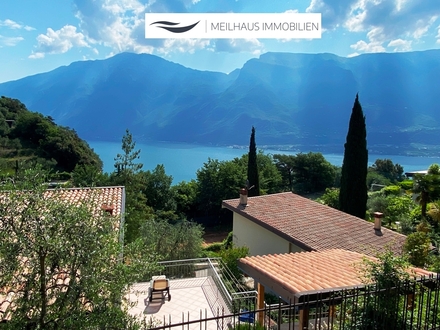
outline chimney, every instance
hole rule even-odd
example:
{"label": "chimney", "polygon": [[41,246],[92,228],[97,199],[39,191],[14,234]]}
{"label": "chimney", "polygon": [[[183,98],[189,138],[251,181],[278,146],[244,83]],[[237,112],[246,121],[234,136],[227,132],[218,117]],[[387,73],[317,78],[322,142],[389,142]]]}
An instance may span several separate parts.
{"label": "chimney", "polygon": [[109,215],[113,215],[113,212],[115,208],[115,205],[113,204],[109,205],[107,204],[103,204],[102,207],[101,207],[104,212],[109,213]]}
{"label": "chimney", "polygon": [[246,206],[247,205],[248,193],[247,189],[243,188],[241,189],[240,190],[240,205]]}
{"label": "chimney", "polygon": [[378,231],[381,231],[381,218],[383,217],[383,213],[379,212],[375,212],[374,214],[375,220],[374,225],[374,229]]}

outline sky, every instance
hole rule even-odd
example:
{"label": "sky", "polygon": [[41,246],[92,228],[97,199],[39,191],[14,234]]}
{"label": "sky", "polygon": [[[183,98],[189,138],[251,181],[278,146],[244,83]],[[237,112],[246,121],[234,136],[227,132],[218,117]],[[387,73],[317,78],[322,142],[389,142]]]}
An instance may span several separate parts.
{"label": "sky", "polygon": [[[51,70],[76,61],[104,59],[121,52],[147,53],[156,55],[194,69],[229,72],[242,67],[247,60],[266,52],[318,53],[330,52],[347,58],[365,53],[415,51],[440,48],[440,0],[228,0],[0,0],[0,83]],[[301,13],[321,13],[323,33],[321,39],[300,39],[294,40],[268,39],[144,39],[144,14],[168,12],[175,13],[281,13],[290,11]]]}

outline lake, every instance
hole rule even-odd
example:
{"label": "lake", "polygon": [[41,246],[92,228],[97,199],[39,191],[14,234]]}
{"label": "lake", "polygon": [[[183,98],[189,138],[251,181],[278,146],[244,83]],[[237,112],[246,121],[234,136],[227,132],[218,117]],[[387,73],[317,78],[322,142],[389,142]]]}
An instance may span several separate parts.
{"label": "lake", "polygon": [[[192,179],[196,179],[196,171],[201,168],[208,158],[223,160],[230,160],[236,157],[240,157],[244,154],[248,152],[247,148],[241,149],[226,147],[215,147],[186,144],[158,143],[146,144],[136,143],[136,150],[141,150],[139,162],[144,164],[143,170],[153,170],[157,164],[164,164],[167,175],[173,175],[173,184],[183,181],[188,181]],[[440,163],[440,158],[428,157],[416,157],[392,155],[379,155],[369,154],[369,166],[377,159],[390,159],[395,163],[402,165],[405,171],[425,170],[433,163]],[[114,159],[118,153],[122,152],[120,142],[88,141],[89,144],[101,158],[104,163],[104,172],[110,172],[114,171]],[[343,154],[323,154],[326,159],[331,163],[335,165],[342,166]],[[265,153],[276,154],[297,154],[293,152],[275,150],[265,149]]]}

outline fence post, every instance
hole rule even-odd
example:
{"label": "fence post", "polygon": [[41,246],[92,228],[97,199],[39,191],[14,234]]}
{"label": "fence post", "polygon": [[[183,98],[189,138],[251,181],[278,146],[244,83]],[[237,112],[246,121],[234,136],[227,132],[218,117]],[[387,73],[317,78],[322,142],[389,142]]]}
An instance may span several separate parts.
{"label": "fence post", "polygon": [[408,310],[412,310],[414,306],[414,293],[409,293],[411,294],[407,294],[407,308]]}
{"label": "fence post", "polygon": [[309,306],[308,305],[306,306],[302,306],[304,307],[300,310],[299,317],[299,321],[300,329],[308,329],[309,323]]}
{"label": "fence post", "polygon": [[[264,303],[265,287],[260,283],[258,283],[257,288],[258,293],[257,306],[257,310],[263,310],[265,306],[264,307]],[[264,311],[260,311],[262,312],[258,312],[258,318],[257,316],[258,321],[262,326],[264,323]]]}

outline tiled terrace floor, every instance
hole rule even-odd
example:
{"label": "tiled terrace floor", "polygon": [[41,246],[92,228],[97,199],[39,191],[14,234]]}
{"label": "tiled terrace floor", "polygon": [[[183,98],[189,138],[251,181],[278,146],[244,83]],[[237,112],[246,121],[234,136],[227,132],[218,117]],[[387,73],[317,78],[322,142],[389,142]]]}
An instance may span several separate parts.
{"label": "tiled terrace floor", "polygon": [[[138,283],[133,286],[129,295],[129,301],[135,305],[129,309],[130,315],[137,316],[140,320],[144,319],[148,322],[151,318],[156,326],[160,326],[164,324],[176,324],[181,322],[192,321],[214,317],[208,301],[214,302],[216,293],[216,287],[207,286],[207,277],[200,278],[170,280],[170,289],[171,299],[169,302],[167,298],[160,300],[154,300],[150,303],[147,302],[149,282]],[[184,325],[184,330],[210,330],[227,329],[227,319],[219,328],[216,321],[209,321],[205,323],[195,323],[188,326]],[[296,321],[295,324],[282,324],[279,330],[300,330],[299,324]],[[315,326],[315,320],[311,319],[308,329],[318,329],[323,330],[328,329],[326,322],[322,322],[320,326]],[[230,314],[226,310],[225,315]],[[276,329],[276,326],[269,329]]]}
{"label": "tiled terrace floor", "polygon": [[[142,319],[145,318],[147,322],[152,318],[156,324],[160,321],[158,325],[179,323],[185,321],[198,320],[202,318],[209,318],[214,316],[208,302],[209,291],[207,289],[203,290],[202,286],[207,278],[205,277],[201,278],[170,280],[170,291],[171,299],[169,302],[167,298],[160,300],[153,300],[150,304],[147,300],[150,282],[138,283],[132,287],[129,297],[130,302],[136,305],[129,309],[129,313]],[[210,321],[203,325],[203,329],[212,330],[217,330],[217,325],[216,321]],[[201,329],[200,324],[196,323],[189,326],[189,329]]]}

